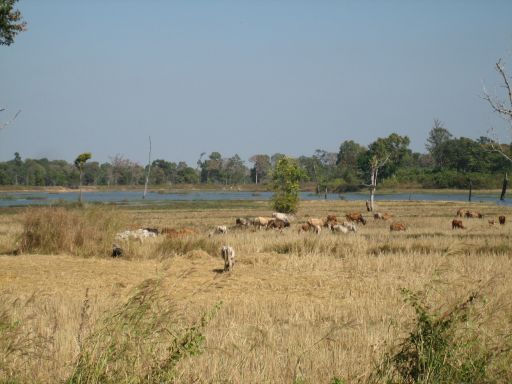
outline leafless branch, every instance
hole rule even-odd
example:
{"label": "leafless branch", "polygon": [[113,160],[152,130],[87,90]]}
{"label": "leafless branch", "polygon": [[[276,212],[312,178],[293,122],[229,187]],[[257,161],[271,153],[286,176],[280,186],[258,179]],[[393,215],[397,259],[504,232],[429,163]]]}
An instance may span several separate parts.
{"label": "leafless branch", "polygon": [[[19,110],[14,116],[13,118],[6,122],[0,124],[0,130],[5,128],[11,124],[12,124],[19,114],[20,114],[21,110]],[[6,110],[5,108],[1,108],[0,111],[1,112]]]}

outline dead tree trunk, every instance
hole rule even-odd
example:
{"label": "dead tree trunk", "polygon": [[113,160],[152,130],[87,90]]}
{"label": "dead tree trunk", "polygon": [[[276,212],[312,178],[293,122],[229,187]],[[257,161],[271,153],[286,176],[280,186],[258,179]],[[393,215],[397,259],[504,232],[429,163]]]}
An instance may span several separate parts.
{"label": "dead tree trunk", "polygon": [[143,195],[143,199],[145,199],[147,192],[147,188],[149,180],[150,175],[151,163],[151,138],[149,135],[149,149],[148,164],[148,168],[146,176],[144,191]]}
{"label": "dead tree trunk", "polygon": [[471,202],[472,196],[472,182],[470,179],[469,184],[469,192],[468,201]]}
{"label": "dead tree trunk", "polygon": [[504,201],[506,192],[507,191],[508,181],[508,175],[509,174],[505,173],[505,176],[503,181],[502,190],[500,198],[501,201]]}

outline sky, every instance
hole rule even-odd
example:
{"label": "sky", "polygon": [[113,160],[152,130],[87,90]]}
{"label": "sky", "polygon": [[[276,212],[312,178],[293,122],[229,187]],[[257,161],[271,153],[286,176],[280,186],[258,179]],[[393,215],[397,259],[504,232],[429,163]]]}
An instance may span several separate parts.
{"label": "sky", "polygon": [[436,118],[455,136],[478,138],[493,126],[499,133],[504,126],[482,98],[484,85],[490,93],[500,92],[500,80],[493,66],[500,57],[512,73],[512,1],[433,0],[373,1],[185,0],[181,1],[147,0],[21,0],[17,3],[29,30],[18,35],[13,46],[0,46],[0,106],[9,110],[0,114],[0,121],[8,120],[18,109],[22,111],[12,125],[0,131],[0,161],[11,160],[18,151],[23,158],[63,159],[72,162],[81,152],[92,152],[92,161],[106,162],[118,154],[144,165],[148,160],[149,136],[152,142],[152,160],[185,161],[194,167],[201,153],[220,152],[224,158],[239,155],[244,161],[255,154],[312,155],[317,148],[336,153],[344,139],[366,145],[393,132],[410,137],[412,151],[425,152],[425,141]]}

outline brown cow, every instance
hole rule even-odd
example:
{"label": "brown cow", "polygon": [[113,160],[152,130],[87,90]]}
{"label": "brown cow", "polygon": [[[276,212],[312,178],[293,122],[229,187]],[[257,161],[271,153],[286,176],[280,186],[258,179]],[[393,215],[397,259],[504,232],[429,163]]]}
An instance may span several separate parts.
{"label": "brown cow", "polygon": [[402,223],[396,222],[397,223],[392,223],[390,226],[390,231],[405,231],[406,229],[406,225]]}
{"label": "brown cow", "polygon": [[267,229],[277,229],[281,230],[286,227],[289,227],[290,225],[291,224],[287,221],[286,221],[279,219],[275,218],[270,220],[267,226]]}
{"label": "brown cow", "polygon": [[465,212],[463,208],[461,208],[457,210],[457,212],[456,216],[459,217],[463,217]]}
{"label": "brown cow", "polygon": [[326,220],[325,221],[324,226],[330,228],[338,223],[337,217],[334,215],[328,215]]}
{"label": "brown cow", "polygon": [[504,216],[499,216],[499,221],[500,225],[504,225],[506,220],[506,217]]}
{"label": "brown cow", "polygon": [[388,213],[375,213],[374,215],[374,219],[377,220],[388,220],[393,217],[393,215]]}
{"label": "brown cow", "polygon": [[461,229],[465,229],[465,227],[463,225],[462,220],[453,219],[452,222],[452,230],[457,228]]}
{"label": "brown cow", "polygon": [[346,214],[346,219],[350,221],[359,222],[363,224],[364,226],[366,223],[366,221],[362,214],[358,212],[352,212],[354,213],[350,213]]}
{"label": "brown cow", "polygon": [[465,217],[470,218],[483,218],[483,215],[480,213],[475,211],[471,211],[467,210],[465,214]]}
{"label": "brown cow", "polygon": [[318,226],[322,227],[326,225],[326,220],[324,219],[313,218],[309,218],[308,220],[308,224],[309,224],[312,226]]}

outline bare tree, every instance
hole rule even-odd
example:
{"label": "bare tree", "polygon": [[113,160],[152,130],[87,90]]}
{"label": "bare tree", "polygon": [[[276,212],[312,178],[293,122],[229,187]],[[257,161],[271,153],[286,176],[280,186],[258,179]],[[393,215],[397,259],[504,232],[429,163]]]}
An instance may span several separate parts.
{"label": "bare tree", "polygon": [[143,199],[145,199],[147,192],[147,188],[149,180],[151,168],[151,138],[149,135],[149,147],[148,164],[146,176],[144,191],[143,195]]}
{"label": "bare tree", "polygon": [[[509,125],[509,129],[512,130],[512,92],[511,83],[512,81],[506,71],[502,59],[500,59],[495,63],[495,68],[499,75],[503,83],[502,87],[504,90],[506,95],[501,97],[498,95],[490,95],[484,87],[484,92],[483,99],[487,101],[493,110]],[[488,132],[491,139],[489,145],[492,150],[499,153],[507,159],[512,162],[512,157],[510,153],[506,153],[504,145],[500,144],[498,137],[492,128]]]}
{"label": "bare tree", "polygon": [[366,185],[370,190],[370,200],[369,207],[367,206],[369,211],[374,211],[374,199],[375,191],[377,186],[378,176],[379,169],[383,167],[390,159],[389,153],[385,158],[380,158],[375,155],[371,158],[370,163],[370,184]]}
{"label": "bare tree", "polygon": [[[0,130],[1,130],[8,127],[11,123],[12,124],[19,114],[20,114],[21,110],[19,110],[11,119],[5,122],[1,123],[0,124]],[[4,108],[0,108],[0,112],[3,112],[7,110]]]}

